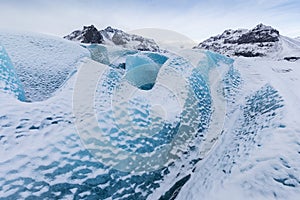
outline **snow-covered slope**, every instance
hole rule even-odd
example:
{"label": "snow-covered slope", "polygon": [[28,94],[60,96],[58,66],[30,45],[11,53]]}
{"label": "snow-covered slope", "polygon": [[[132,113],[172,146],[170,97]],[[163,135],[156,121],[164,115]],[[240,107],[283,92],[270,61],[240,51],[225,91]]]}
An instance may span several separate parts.
{"label": "snow-covered slope", "polygon": [[280,47],[279,51],[273,54],[272,56],[273,58],[282,59],[282,58],[288,61],[292,61],[293,62],[300,59],[300,41],[289,38],[290,37],[281,36],[279,41]]}
{"label": "snow-covered slope", "polygon": [[84,25],[83,30],[78,30],[74,31],[70,34],[64,37],[66,39],[74,41],[78,41],[82,43],[93,43],[111,45],[115,45],[131,49],[143,51],[151,51],[155,52],[159,51],[159,46],[156,44],[154,40],[146,38],[133,34],[128,34],[121,30],[112,28],[110,26],[106,28],[103,30],[98,31],[93,25],[89,26],[85,26]]}
{"label": "snow-covered slope", "polygon": [[234,66],[240,72],[243,83],[236,94],[236,100],[233,104],[229,104],[224,126],[224,132],[214,148],[205,159],[199,162],[196,169],[189,182],[184,186],[179,194],[178,199],[199,199],[199,195],[204,199],[298,199],[299,195],[300,181],[300,175],[299,171],[300,167],[300,153],[299,151],[300,143],[299,117],[300,107],[297,102],[300,100],[299,84],[300,68],[300,62],[291,63],[286,61],[275,61],[271,59],[253,58],[236,58]]}
{"label": "snow-covered slope", "polygon": [[283,59],[286,57],[288,61],[290,57],[300,57],[300,46],[299,41],[280,35],[278,30],[275,29],[270,26],[266,26],[261,23],[254,28],[250,30],[243,29],[235,30],[226,30],[221,34],[210,38],[202,42],[196,47],[194,48],[211,50],[228,56],[260,57],[265,56],[272,57],[278,59]]}
{"label": "snow-covered slope", "polygon": [[75,43],[56,37],[38,34],[22,33],[0,32],[0,42],[9,55],[16,72],[23,86],[25,93],[26,101],[39,101],[44,100],[52,96],[55,91],[57,91],[76,70],[76,64],[81,58],[90,56],[89,51]]}

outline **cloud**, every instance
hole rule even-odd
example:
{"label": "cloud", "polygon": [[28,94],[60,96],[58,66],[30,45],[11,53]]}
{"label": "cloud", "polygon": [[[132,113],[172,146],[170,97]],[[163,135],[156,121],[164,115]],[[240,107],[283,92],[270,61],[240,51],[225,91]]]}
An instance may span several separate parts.
{"label": "cloud", "polygon": [[170,1],[148,0],[126,0],[122,1],[104,0],[99,1],[93,0],[67,0],[63,1],[55,0],[50,1],[42,0],[30,0],[26,1],[16,0],[4,1],[0,0],[0,5],[1,9],[0,16],[1,17],[0,24],[1,29],[12,29],[39,32],[62,36],[70,32],[75,29],[79,29],[84,25],[93,24],[100,28],[104,28],[109,25],[126,30],[131,30],[143,28],[163,28],[177,31],[195,40],[200,41],[212,35],[217,34],[228,28],[252,28],[258,23],[262,22],[279,29],[282,34],[293,36],[300,35],[300,27],[299,18],[300,2],[296,1],[280,0],[275,0],[271,2],[266,0],[255,0],[251,1],[237,0],[210,0],[206,1],[202,0],[176,0]]}

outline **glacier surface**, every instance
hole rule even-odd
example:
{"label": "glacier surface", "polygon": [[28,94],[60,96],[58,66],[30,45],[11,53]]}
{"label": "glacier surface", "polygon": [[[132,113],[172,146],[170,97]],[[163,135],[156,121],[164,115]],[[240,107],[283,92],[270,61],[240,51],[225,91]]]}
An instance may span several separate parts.
{"label": "glacier surface", "polygon": [[[9,64],[8,55],[1,52],[1,81],[15,86],[12,96],[1,87],[0,98],[1,108],[0,121],[0,199],[197,199],[201,196],[205,199],[220,199],[224,198],[239,199],[295,199],[299,194],[299,146],[300,142],[298,124],[299,105],[295,104],[300,97],[297,91],[299,68],[297,62],[293,63],[259,59],[254,61],[240,58],[235,60],[209,51],[189,50],[173,53],[160,53],[142,52],[104,45],[93,45],[83,46],[46,36],[11,34],[1,34],[1,40],[13,62]],[[86,129],[78,125],[78,121],[95,118],[97,129]],[[101,72],[101,76],[82,73],[89,68]],[[22,102],[22,84],[29,104]],[[86,87],[93,77],[97,77],[91,88]],[[75,98],[81,98],[84,104],[76,104]],[[84,95],[91,91],[93,98]],[[78,113],[73,108],[79,105]],[[294,87],[287,88],[285,82]],[[151,81],[151,86],[143,87]],[[25,44],[22,50],[19,44]],[[88,82],[79,83],[80,79]],[[82,86],[82,93],[77,86]],[[36,73],[40,74],[39,78],[35,77]]]}
{"label": "glacier surface", "polygon": [[81,58],[90,56],[89,52],[85,49],[73,43],[53,36],[53,37],[40,34],[31,34],[4,32],[0,32],[0,42],[7,52],[8,52],[16,73],[23,86],[25,93],[26,101],[41,101],[51,97],[67,80],[77,69],[78,64],[76,65]]}

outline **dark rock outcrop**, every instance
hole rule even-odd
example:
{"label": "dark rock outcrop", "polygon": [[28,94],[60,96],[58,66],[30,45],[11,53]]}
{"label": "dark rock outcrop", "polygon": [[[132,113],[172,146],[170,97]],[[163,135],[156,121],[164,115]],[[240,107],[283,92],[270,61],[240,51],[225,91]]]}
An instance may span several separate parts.
{"label": "dark rock outcrop", "polygon": [[300,57],[294,56],[290,56],[292,57],[284,57],[284,60],[291,61],[289,62],[294,62],[298,60],[300,60]]}
{"label": "dark rock outcrop", "polygon": [[271,42],[275,42],[279,41],[279,31],[278,31],[270,26],[266,26],[262,24],[258,24],[254,29],[243,34],[237,39],[237,43],[239,44],[258,43]]}
{"label": "dark rock outcrop", "polygon": [[243,51],[245,52],[242,51],[240,52],[235,52],[234,56],[235,55],[236,56],[251,57],[259,57],[264,56],[264,54],[255,52],[247,51]]}
{"label": "dark rock outcrop", "polygon": [[78,30],[74,31],[70,34],[64,37],[66,39],[68,39],[74,41],[79,41],[82,43],[96,43],[100,44],[104,41],[102,36],[98,30],[92,25],[88,26],[84,26],[83,29],[84,30]]}

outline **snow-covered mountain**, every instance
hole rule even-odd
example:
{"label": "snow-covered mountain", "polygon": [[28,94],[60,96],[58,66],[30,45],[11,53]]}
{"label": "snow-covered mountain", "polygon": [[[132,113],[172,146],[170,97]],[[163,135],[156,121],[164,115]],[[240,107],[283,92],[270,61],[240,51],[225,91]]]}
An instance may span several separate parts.
{"label": "snow-covered mountain", "polygon": [[259,57],[265,56],[274,58],[279,59],[294,60],[300,58],[300,41],[280,35],[279,31],[275,29],[270,26],[259,24],[254,28],[250,30],[245,29],[231,30],[232,29],[226,30],[220,35],[214,36],[200,43],[198,46],[194,47],[196,49],[204,49],[209,50],[223,54],[229,56]]}
{"label": "snow-covered mountain", "polygon": [[83,30],[78,30],[74,31],[70,34],[64,37],[66,39],[74,41],[78,41],[82,43],[93,43],[111,45],[115,45],[120,46],[126,48],[138,50],[143,51],[151,51],[155,52],[159,51],[159,47],[155,42],[153,39],[144,38],[144,37],[132,34],[129,34],[121,30],[112,28],[113,27],[108,27],[103,30],[98,31],[93,25],[90,26],[85,26],[84,25]]}

